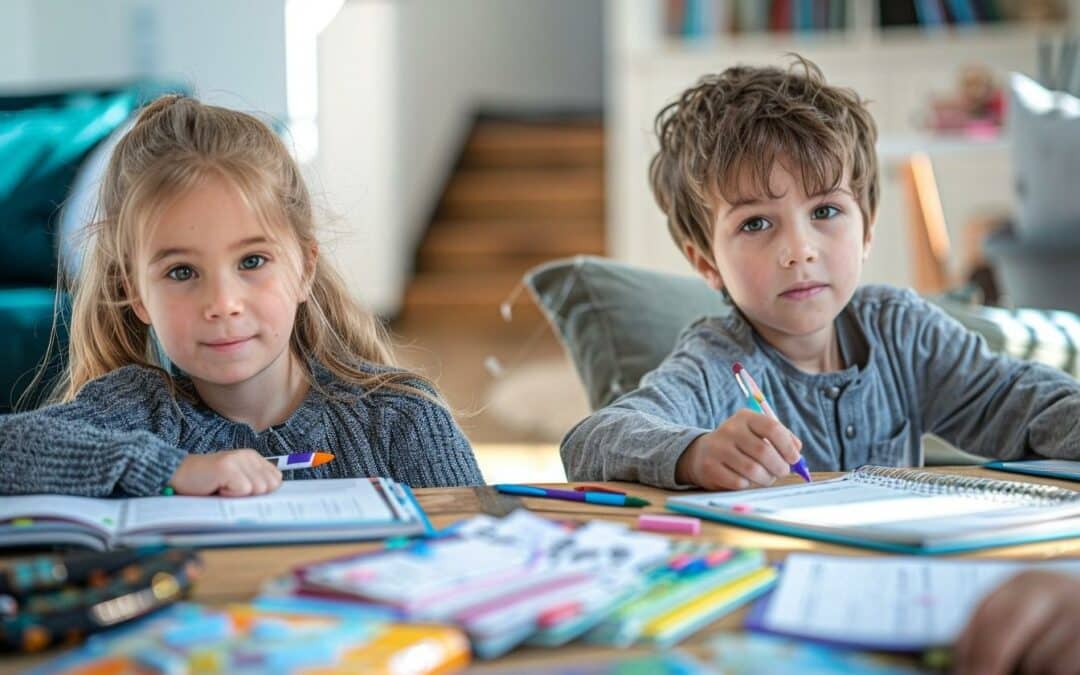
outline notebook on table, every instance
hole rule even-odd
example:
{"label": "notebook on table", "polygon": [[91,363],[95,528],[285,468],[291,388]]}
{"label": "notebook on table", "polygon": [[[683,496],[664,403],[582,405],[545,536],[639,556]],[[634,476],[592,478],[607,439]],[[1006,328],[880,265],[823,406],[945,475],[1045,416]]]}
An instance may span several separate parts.
{"label": "notebook on table", "polygon": [[748,628],[784,636],[800,638],[847,648],[909,652],[914,652],[953,643],[980,600],[1007,578],[1023,570],[1040,569],[1080,575],[1080,561],[1074,559],[1034,563],[998,560],[933,559],[909,557],[855,557],[797,553],[789,555],[783,564],[780,581],[770,595],[756,604],[745,621]]}
{"label": "notebook on table", "polygon": [[270,494],[240,498],[173,496],[109,499],[54,495],[0,496],[0,547],[65,545],[103,550],[121,546],[135,546],[159,543],[193,547],[364,540],[432,532],[429,521],[407,486],[386,478],[287,481]]}
{"label": "notebook on table", "polygon": [[669,498],[666,505],[672,510],[770,532],[889,551],[921,554],[944,553],[1080,536],[1080,491],[1024,482],[997,480],[890,467],[864,466],[841,477],[812,483],[734,492],[696,494]]}
{"label": "notebook on table", "polygon": [[1080,481],[1080,461],[1072,460],[1045,459],[1045,460],[1011,461],[996,461],[985,464],[984,468],[1010,472],[1049,477],[1075,481]]}

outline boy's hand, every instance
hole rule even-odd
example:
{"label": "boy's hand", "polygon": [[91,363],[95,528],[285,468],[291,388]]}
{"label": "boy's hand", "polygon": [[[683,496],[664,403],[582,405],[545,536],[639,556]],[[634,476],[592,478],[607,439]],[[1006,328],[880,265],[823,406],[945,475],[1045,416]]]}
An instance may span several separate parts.
{"label": "boy's hand", "polygon": [[692,484],[707,489],[742,489],[754,485],[765,486],[790,473],[790,465],[798,460],[802,444],[787,428],[767,415],[755,412],[747,408],[736,412],[716,429],[695,439],[678,460],[676,467],[676,481],[682,484]]}
{"label": "boy's hand", "polygon": [[1011,578],[983,599],[972,615],[954,646],[953,659],[956,672],[989,675],[1014,673],[1080,673],[1080,577],[1048,571],[1027,571]]}
{"label": "boy's hand", "polygon": [[223,496],[235,497],[264,494],[277,489],[282,481],[282,472],[253,449],[237,449],[202,455],[194,454],[187,456],[178,467],[169,483],[176,494],[198,496],[216,494]]}

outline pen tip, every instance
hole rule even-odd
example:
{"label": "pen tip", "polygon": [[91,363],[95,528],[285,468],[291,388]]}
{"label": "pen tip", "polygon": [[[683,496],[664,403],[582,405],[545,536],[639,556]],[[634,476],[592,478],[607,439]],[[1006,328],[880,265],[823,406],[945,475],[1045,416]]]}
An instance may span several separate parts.
{"label": "pen tip", "polygon": [[739,362],[735,362],[732,367],[733,373],[737,375],[744,369],[743,365]]}

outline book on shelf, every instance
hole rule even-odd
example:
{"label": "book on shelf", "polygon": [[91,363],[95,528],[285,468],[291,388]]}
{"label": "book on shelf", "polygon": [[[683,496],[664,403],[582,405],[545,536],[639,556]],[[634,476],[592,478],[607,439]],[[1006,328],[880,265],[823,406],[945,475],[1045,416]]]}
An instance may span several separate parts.
{"label": "book on shelf", "polygon": [[807,32],[829,30],[843,30],[847,23],[848,0],[666,0],[663,7],[665,32],[672,37],[689,40],[709,39],[718,35],[772,32]]}

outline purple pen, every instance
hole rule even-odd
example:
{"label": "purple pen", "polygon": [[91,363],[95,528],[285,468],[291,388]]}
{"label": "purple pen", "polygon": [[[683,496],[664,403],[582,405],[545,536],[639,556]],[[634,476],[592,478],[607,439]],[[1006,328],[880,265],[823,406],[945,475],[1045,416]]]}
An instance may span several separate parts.
{"label": "purple pen", "polygon": [[[747,397],[747,401],[751,408],[766,415],[779,422],[778,418],[771,406],[765,398],[763,393],[748,371],[737,361],[732,369],[740,388]],[[813,482],[804,458],[800,456],[796,462],[790,465],[791,470],[808,482]],[[744,384],[743,377],[746,380]]]}

